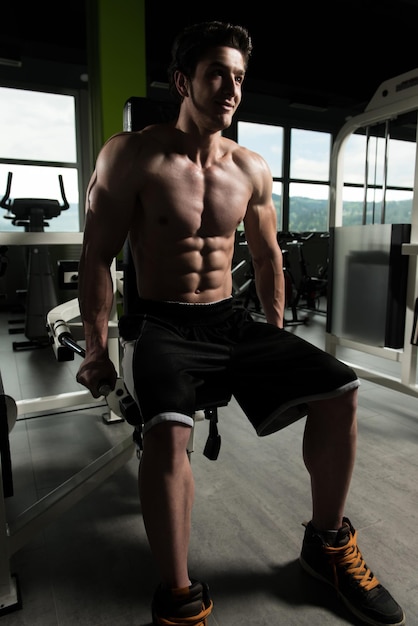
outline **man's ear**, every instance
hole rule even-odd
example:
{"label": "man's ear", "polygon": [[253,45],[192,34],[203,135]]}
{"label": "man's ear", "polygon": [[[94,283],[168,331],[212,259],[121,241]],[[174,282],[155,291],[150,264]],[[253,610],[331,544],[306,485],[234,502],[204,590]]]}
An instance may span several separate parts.
{"label": "man's ear", "polygon": [[183,73],[178,70],[177,70],[174,75],[174,81],[178,92],[182,99],[189,96],[188,89],[188,81],[186,77]]}

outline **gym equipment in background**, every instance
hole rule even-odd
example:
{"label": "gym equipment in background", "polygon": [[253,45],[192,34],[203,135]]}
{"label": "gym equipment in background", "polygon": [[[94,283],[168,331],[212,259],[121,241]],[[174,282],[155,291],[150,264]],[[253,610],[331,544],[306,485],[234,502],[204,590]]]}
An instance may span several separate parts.
{"label": "gym equipment in background", "polygon": [[249,311],[254,315],[264,318],[264,313],[256,290],[254,269],[252,261],[244,231],[237,230],[235,234],[234,255],[232,265],[232,294],[237,305],[241,306]]}
{"label": "gym equipment in background", "polygon": [[[8,249],[7,246],[0,245],[0,278],[2,278],[5,274],[8,264],[8,258],[7,253]],[[0,291],[0,299],[5,298],[6,298],[6,294],[2,293],[2,291]]]}
{"label": "gym equipment in background", "polygon": [[[113,414],[120,387],[118,386],[111,403],[110,398],[104,404],[104,398],[94,399],[87,389],[74,392],[63,393],[52,396],[15,401],[4,393],[0,376],[0,450],[1,454],[0,479],[0,616],[22,608],[22,601],[17,574],[12,573],[10,569],[10,557],[26,544],[49,523],[67,511],[131,459],[135,450],[135,445],[131,433],[51,491],[25,509],[13,520],[7,519],[4,499],[13,495],[13,459],[10,455],[9,435],[18,417],[27,414],[41,414],[46,411],[87,408],[95,406],[99,408],[105,406],[108,412]],[[70,336],[82,340],[84,335],[79,317],[78,301],[74,299],[57,307],[49,312],[44,325],[59,334],[65,325]],[[117,368],[118,348],[117,325],[110,323],[109,330],[109,350]],[[65,346],[65,342],[59,345],[74,357],[74,351]],[[67,360],[61,352],[57,360]],[[103,420],[108,422],[121,420],[120,414],[117,420]]]}
{"label": "gym equipment in background", "polygon": [[[418,398],[417,371],[417,350],[413,330],[416,319],[416,303],[418,296],[418,242],[417,150],[416,137],[418,110],[418,68],[383,82],[379,87],[363,113],[348,119],[335,138],[331,159],[329,296],[325,348],[329,353],[341,358],[353,366],[360,377]],[[386,218],[387,202],[390,197],[390,172],[392,140],[407,138],[415,147],[415,177],[411,187],[412,205],[410,223],[399,224]],[[364,136],[363,210],[360,224],[353,225],[343,224],[345,193],[348,181],[345,169],[348,141],[352,135]],[[383,147],[381,159],[372,156],[369,146],[372,138],[380,141]],[[363,367],[361,353],[369,354],[377,361],[375,367]],[[389,373],[378,360],[383,358],[390,367]],[[375,198],[377,189],[382,200],[376,203]]]}
{"label": "gym equipment in background", "polygon": [[[326,306],[328,283],[329,232],[311,232],[305,233],[279,232],[278,239],[283,255],[283,265],[285,281],[285,311],[290,310],[292,314],[291,319],[285,318],[284,325],[290,326],[309,323],[311,315],[316,314],[326,315]],[[297,315],[299,311],[306,313],[302,318]]]}
{"label": "gym equipment in background", "polygon": [[[74,354],[77,354],[84,359],[86,353],[84,348],[80,344],[76,342],[66,321],[55,314],[60,308],[55,309],[48,314],[48,332],[57,360],[61,362],[68,360],[73,360]],[[120,422],[124,419],[133,426],[140,424],[141,420],[138,407],[127,391],[122,378],[118,376],[115,387],[112,391],[105,381],[99,388],[100,393],[105,397],[110,411],[120,418]]]}
{"label": "gym equipment in background", "polygon": [[[27,268],[27,286],[25,302],[25,314],[24,331],[27,341],[13,342],[13,350],[21,350],[45,347],[49,345],[49,340],[46,325],[46,314],[58,304],[54,279],[47,246],[28,245]],[[62,211],[69,208],[69,204],[66,198],[62,176],[58,176],[62,200],[62,204],[57,199],[31,198],[10,198],[12,178],[12,172],[8,172],[6,192],[0,202],[0,207],[7,210],[6,218],[11,220],[13,225],[19,227],[24,227],[25,232],[44,232],[49,220],[59,216]],[[11,332],[15,333],[16,329]]]}

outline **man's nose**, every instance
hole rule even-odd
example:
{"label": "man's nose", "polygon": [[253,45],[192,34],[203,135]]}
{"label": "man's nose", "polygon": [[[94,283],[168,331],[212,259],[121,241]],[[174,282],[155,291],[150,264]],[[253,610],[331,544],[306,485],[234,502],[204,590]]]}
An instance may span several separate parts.
{"label": "man's nose", "polygon": [[223,92],[228,95],[234,95],[236,86],[233,77],[226,77],[223,83]]}

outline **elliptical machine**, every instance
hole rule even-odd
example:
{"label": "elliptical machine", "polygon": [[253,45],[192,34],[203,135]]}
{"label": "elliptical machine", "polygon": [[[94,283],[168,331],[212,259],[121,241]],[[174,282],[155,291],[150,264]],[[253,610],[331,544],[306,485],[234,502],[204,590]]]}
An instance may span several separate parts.
{"label": "elliptical machine", "polygon": [[[29,341],[13,342],[13,351],[45,347],[49,345],[49,338],[46,323],[47,312],[58,305],[49,252],[47,245],[28,245],[27,272],[27,286],[25,308],[25,322],[24,333]],[[63,210],[69,209],[69,205],[65,194],[62,176],[58,174],[62,202],[55,199],[33,198],[10,198],[12,178],[12,172],[8,172],[6,192],[0,202],[0,207],[7,210],[6,218],[11,220],[13,225],[23,227],[27,233],[43,232],[48,225],[48,220],[59,216]]]}

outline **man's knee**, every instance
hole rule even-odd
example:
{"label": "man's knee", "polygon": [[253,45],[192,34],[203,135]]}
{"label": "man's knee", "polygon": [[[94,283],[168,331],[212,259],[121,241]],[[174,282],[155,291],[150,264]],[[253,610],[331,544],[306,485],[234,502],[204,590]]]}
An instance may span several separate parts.
{"label": "man's knee", "polygon": [[191,426],[187,424],[175,421],[162,421],[153,425],[144,431],[143,444],[145,450],[152,447],[155,450],[163,451],[168,454],[173,454],[176,452],[186,450],[189,441],[191,430]]}
{"label": "man's knee", "polygon": [[354,388],[332,397],[324,399],[319,399],[308,403],[308,415],[317,414],[328,415],[332,416],[339,415],[345,415],[349,417],[355,418],[357,410],[358,394],[358,389]]}

